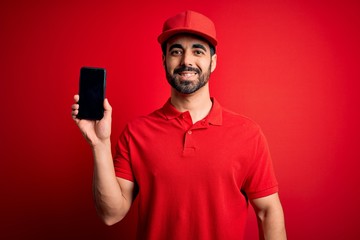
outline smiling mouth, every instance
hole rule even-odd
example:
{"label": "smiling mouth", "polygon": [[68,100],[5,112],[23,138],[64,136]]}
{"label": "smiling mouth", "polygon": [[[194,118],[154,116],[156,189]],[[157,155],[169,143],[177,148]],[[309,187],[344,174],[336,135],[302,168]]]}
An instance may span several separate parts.
{"label": "smiling mouth", "polygon": [[179,75],[184,78],[190,78],[192,77],[200,74],[200,70],[196,68],[187,66],[181,66],[181,67],[175,70],[174,73]]}
{"label": "smiling mouth", "polygon": [[180,72],[178,73],[181,77],[186,78],[190,78],[198,74],[196,72],[192,72],[184,71],[185,72]]}

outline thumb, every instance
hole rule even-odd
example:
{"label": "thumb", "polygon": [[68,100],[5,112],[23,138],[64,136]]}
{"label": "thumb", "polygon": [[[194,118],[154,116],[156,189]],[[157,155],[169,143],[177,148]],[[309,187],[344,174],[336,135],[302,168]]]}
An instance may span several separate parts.
{"label": "thumb", "polygon": [[110,104],[109,103],[108,99],[106,98],[105,98],[103,106],[104,106],[104,111],[105,109],[104,114],[106,116],[111,116],[112,108]]}

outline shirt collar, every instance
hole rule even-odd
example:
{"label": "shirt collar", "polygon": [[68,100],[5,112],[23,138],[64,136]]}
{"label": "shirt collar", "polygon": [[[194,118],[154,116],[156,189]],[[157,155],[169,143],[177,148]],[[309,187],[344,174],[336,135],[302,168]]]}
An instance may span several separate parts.
{"label": "shirt collar", "polygon": [[[204,120],[206,120],[209,124],[216,125],[222,125],[222,108],[221,106],[216,99],[212,97],[211,99],[213,103],[212,107],[208,115],[209,116],[206,116]],[[171,99],[169,98],[167,102],[164,105],[161,110],[165,117],[165,118],[169,120],[180,117],[183,113],[178,111],[171,103]]]}

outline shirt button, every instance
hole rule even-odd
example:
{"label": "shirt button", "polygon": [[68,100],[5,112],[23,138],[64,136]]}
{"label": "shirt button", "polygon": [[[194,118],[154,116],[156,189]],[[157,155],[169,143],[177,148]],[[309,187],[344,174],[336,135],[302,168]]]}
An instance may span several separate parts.
{"label": "shirt button", "polygon": [[191,129],[190,131],[189,129],[188,134],[190,134],[191,136],[192,132]]}

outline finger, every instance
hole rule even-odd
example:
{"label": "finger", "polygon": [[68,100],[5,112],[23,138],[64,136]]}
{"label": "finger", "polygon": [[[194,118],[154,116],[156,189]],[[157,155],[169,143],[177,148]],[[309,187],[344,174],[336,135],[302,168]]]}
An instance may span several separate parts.
{"label": "finger", "polygon": [[78,110],[73,110],[72,112],[72,116],[73,120],[77,123],[79,123],[80,119],[77,118]]}
{"label": "finger", "polygon": [[73,110],[72,111],[72,115],[77,116],[78,115],[78,111],[79,110],[75,109]]}
{"label": "finger", "polygon": [[74,96],[74,101],[77,103],[79,100],[79,95],[77,94],[75,95]]}
{"label": "finger", "polygon": [[104,111],[105,109],[104,114],[104,118],[111,118],[112,110],[112,108],[108,101],[107,97],[104,101]]}
{"label": "finger", "polygon": [[105,98],[104,101],[104,110],[107,111],[112,111],[112,108],[110,104],[109,103],[107,98]]}
{"label": "finger", "polygon": [[72,107],[73,112],[74,110],[78,110],[79,108],[79,104],[73,104]]}
{"label": "finger", "polygon": [[74,98],[75,104],[72,105],[72,112],[71,112],[73,120],[77,123],[80,121],[77,117],[79,106],[80,105],[76,103],[79,101],[79,95],[76,94],[75,96],[74,94]]}

